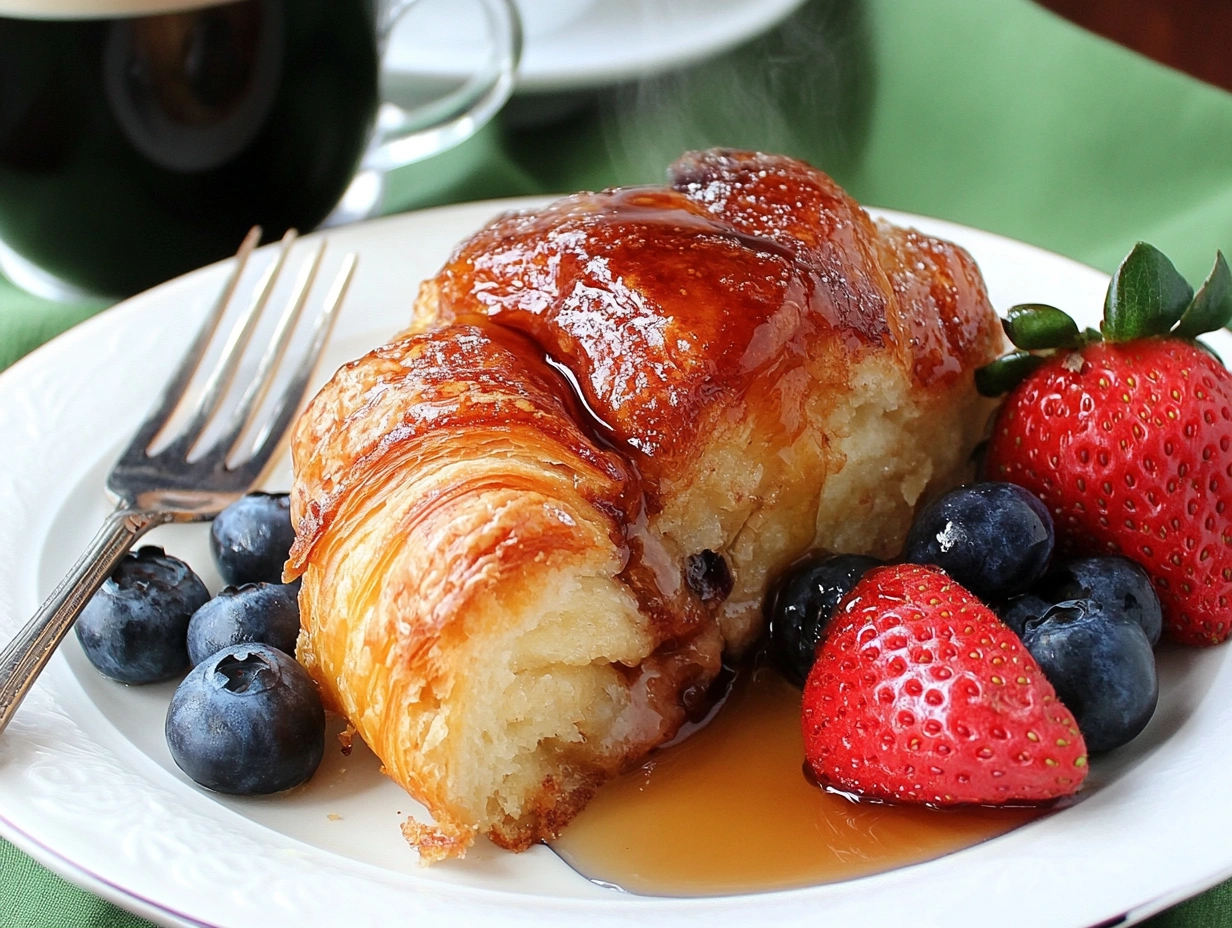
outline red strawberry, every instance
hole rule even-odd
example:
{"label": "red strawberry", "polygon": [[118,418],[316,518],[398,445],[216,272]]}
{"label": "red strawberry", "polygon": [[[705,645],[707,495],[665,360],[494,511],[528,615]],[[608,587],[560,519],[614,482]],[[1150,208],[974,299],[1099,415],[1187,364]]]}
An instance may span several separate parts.
{"label": "red strawberry", "polygon": [[1067,554],[1123,554],[1141,563],[1152,577],[1163,608],[1166,630],[1176,640],[1189,644],[1214,644],[1228,637],[1232,606],[1232,377],[1218,362],[1192,344],[1169,338],[1156,338],[1119,344],[1099,344],[1049,360],[1013,390],[997,418],[985,463],[989,478],[1016,482],[1039,496],[1054,516],[1060,551]]}
{"label": "red strawberry", "polygon": [[971,594],[936,568],[905,564],[870,570],[844,601],[818,654],[804,690],[802,719],[806,757],[820,783],[874,798],[945,805],[1044,801],[1076,792],[1087,774],[1086,748],[1076,722],[1015,634]]}
{"label": "red strawberry", "polygon": [[[1232,313],[1232,281],[1222,257],[1197,297],[1162,254],[1140,243],[1122,265],[1110,286],[1101,341],[1097,332],[1083,336],[1061,311],[1040,306],[1014,307],[1005,327],[1019,347],[1036,348],[1059,341],[1061,349],[1045,357],[1020,353],[998,362],[1003,368],[1017,364],[1025,378],[1013,388],[995,420],[984,466],[987,478],[1016,482],[1039,496],[1054,515],[1059,553],[1079,555],[1122,554],[1140,563],[1151,576],[1163,607],[1165,631],[1174,639],[1193,646],[1223,642],[1232,626],[1232,377],[1221,363],[1191,340],[1195,334],[1227,323]],[[984,390],[993,364],[982,372]]]}

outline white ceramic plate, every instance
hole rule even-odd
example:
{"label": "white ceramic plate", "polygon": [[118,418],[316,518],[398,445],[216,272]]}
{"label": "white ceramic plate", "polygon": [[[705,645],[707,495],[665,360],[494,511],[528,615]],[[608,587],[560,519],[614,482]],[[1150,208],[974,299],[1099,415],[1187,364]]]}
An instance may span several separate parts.
{"label": "white ceramic plate", "polygon": [[[773,27],[802,4],[804,0],[516,0],[524,23],[525,45],[517,83],[518,93],[540,94],[591,89],[655,74],[715,56]],[[387,66],[402,75],[444,76],[471,73],[487,54],[486,37],[477,18],[474,27],[458,29],[457,17],[467,15],[451,0],[431,0],[410,13],[407,27],[393,30]]]}
{"label": "white ceramic plate", "polygon": [[[1127,913],[1131,922],[1232,874],[1232,808],[1216,785],[1232,763],[1232,648],[1160,652],[1162,691],[1159,711],[1146,732],[1129,747],[1099,761],[1081,803],[997,839],[937,860],[858,880],[787,892],[717,899],[662,899],[624,895],[587,883],[544,846],[516,856],[482,844],[465,860],[422,870],[398,832],[403,816],[421,809],[379,773],[376,759],[359,745],[349,759],[332,750],[312,783],[286,796],[261,799],[226,798],[197,789],[174,766],[162,737],[163,716],[173,685],[129,689],[98,677],[70,637],[0,742],[0,832],[53,870],[160,923],[267,928],[360,924],[614,925],[649,919],[716,928],[754,923],[880,925],[908,914],[911,925],[986,926],[992,915],[1000,926],[1089,926]],[[15,633],[83,547],[108,508],[101,489],[106,471],[141,419],[220,285],[225,268],[214,265],[138,296],[73,329],[0,375],[0,641]],[[453,245],[502,209],[539,200],[455,206],[333,230],[327,275],[348,249],[360,252],[360,268],[327,358],[327,370],[372,348],[405,324],[418,281],[437,270]],[[1093,270],[1026,245],[949,223],[888,213],[888,217],[958,241],[976,255],[998,308],[1028,300],[1052,302],[1073,311],[1081,324],[1094,323],[1107,278]],[[203,526],[179,526],[150,537],[193,564],[216,589]],[[1232,338],[1222,333],[1211,340],[1229,356]],[[268,484],[287,487],[285,462]]]}

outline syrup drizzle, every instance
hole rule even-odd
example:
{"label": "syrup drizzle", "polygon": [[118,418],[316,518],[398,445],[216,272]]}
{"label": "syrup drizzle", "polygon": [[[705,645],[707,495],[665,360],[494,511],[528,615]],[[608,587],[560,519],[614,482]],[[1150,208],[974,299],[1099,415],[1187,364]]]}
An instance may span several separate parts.
{"label": "syrup drizzle", "polygon": [[646,895],[706,896],[778,890],[850,879],[936,858],[1007,832],[1046,813],[1047,809],[971,807],[951,810],[857,802],[815,787],[802,772],[803,747],[799,721],[799,693],[768,666],[739,674],[724,705],[688,737],[658,751],[636,769],[605,786],[551,847],[578,872],[600,885]]}

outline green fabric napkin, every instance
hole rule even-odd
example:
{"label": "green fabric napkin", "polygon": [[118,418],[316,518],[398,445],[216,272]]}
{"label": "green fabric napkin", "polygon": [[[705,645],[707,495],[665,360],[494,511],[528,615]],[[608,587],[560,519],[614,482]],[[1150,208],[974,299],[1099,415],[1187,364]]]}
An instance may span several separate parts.
{"label": "green fabric napkin", "polygon": [[[705,65],[604,93],[582,112],[551,126],[519,127],[507,117],[456,150],[394,175],[388,194],[389,211],[474,199],[658,181],[669,161],[686,148],[725,144],[799,155],[828,170],[862,202],[943,217],[1037,244],[1109,271],[1138,238],[1160,246],[1192,281],[1206,275],[1216,248],[1232,248],[1232,97],[1089,35],[1023,0],[816,0],[774,33]],[[143,923],[70,886],[0,841],[0,926],[136,926]],[[0,284],[0,368],[101,307],[51,305]],[[1232,925],[1231,882],[1154,918],[1152,928]]]}

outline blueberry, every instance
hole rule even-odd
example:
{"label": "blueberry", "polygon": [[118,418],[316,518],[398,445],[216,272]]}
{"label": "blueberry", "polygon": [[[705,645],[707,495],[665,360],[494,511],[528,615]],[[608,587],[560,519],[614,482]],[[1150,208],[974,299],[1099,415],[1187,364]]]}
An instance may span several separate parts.
{"label": "blueberry", "polygon": [[1122,556],[1074,558],[1054,565],[1031,591],[1051,603],[1077,599],[1089,599],[1099,603],[1104,610],[1117,613],[1141,626],[1151,644],[1158,644],[1162,628],[1162,614],[1160,602],[1148,575],[1138,564]]}
{"label": "blueberry", "polygon": [[85,607],[76,623],[76,634],[88,659],[105,676],[127,684],[146,684],[170,679],[185,669],[189,663],[186,642],[188,623],[194,612],[210,598],[205,585],[186,564],[155,546],[145,546],[136,552],[126,555]]}
{"label": "blueberry", "polygon": [[187,631],[188,654],[194,666],[223,648],[235,644],[257,642],[267,644],[289,654],[294,653],[300,625],[296,591],[289,585],[261,583],[226,588],[198,609],[193,615]]}
{"label": "blueberry", "polygon": [[818,551],[799,561],[781,578],[769,602],[769,653],[772,660],[786,679],[798,686],[803,686],[814,661],[817,647],[838,604],[854,587],[865,573],[883,562],[874,558],[860,555],[828,555]]}
{"label": "blueberry", "polygon": [[169,707],[164,731],[174,762],[198,784],[216,791],[241,795],[272,793],[301,784],[311,777],[323,757],[325,716],[317,688],[303,667],[288,655],[265,644],[238,644],[222,649],[195,667],[178,687]]}
{"label": "blueberry", "polygon": [[283,569],[296,535],[291,523],[288,494],[250,493],[224,509],[213,521],[210,537],[210,548],[219,571],[227,585],[264,582],[281,583]]}
{"label": "blueberry", "polygon": [[1056,602],[1040,597],[1032,591],[1013,598],[1002,604],[995,610],[1004,623],[1008,626],[1022,639],[1028,624],[1039,619]]}
{"label": "blueberry", "polygon": [[987,602],[1005,599],[1029,588],[1044,573],[1052,553],[1055,539],[1051,516],[1040,500],[1023,488],[1008,483],[988,482],[959,487],[929,504],[917,516],[909,532],[902,556],[905,561],[938,566],[965,588]]}
{"label": "blueberry", "polygon": [[1023,641],[1066,707],[1073,712],[1090,752],[1098,753],[1122,746],[1140,733],[1151,718],[1159,696],[1153,647],[1139,624],[1106,610],[1094,600],[1080,599],[1054,604],[1036,621],[1028,625]]}

